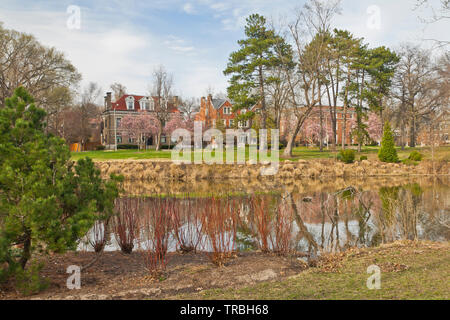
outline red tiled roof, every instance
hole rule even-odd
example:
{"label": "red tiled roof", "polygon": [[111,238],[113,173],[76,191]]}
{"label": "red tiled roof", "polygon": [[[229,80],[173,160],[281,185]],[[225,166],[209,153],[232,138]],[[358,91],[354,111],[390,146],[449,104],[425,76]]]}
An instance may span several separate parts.
{"label": "red tiled roof", "polygon": [[[146,96],[135,95],[131,95],[127,94],[119,98],[116,102],[112,102],[111,106],[111,110],[118,110],[129,111],[126,105],[126,98],[130,96],[134,96],[134,111],[140,111],[140,105],[139,101]],[[168,103],[171,112],[179,112],[178,107],[179,106],[176,106],[171,102]],[[158,98],[156,97],[152,97],[156,105]]]}

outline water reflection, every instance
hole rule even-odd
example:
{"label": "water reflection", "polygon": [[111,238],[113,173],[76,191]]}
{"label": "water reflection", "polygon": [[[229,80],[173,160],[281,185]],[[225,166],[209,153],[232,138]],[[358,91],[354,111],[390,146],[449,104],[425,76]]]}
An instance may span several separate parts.
{"label": "water reflection", "polygon": [[[127,207],[135,208],[137,231],[135,235],[135,248],[148,248],[149,239],[152,239],[151,214],[157,200],[168,217],[162,230],[167,230],[168,251],[210,251],[231,252],[235,250],[260,250],[279,254],[302,253],[312,257],[323,251],[332,252],[341,251],[351,247],[375,246],[381,244],[403,239],[416,240],[448,241],[450,237],[450,188],[447,180],[409,181],[402,185],[378,184],[372,188],[346,180],[347,187],[326,186],[300,192],[291,188],[282,186],[269,192],[265,191],[251,194],[235,193],[216,194],[212,196],[179,194],[168,196],[166,191],[161,205],[161,197],[128,197],[118,202],[117,208],[123,208],[123,201],[127,202]],[[110,228],[105,228],[109,230],[109,242],[104,250],[120,250],[120,236],[128,235],[123,230],[119,233]],[[87,238],[98,237],[98,226]],[[86,246],[80,246],[80,249],[93,250]]]}

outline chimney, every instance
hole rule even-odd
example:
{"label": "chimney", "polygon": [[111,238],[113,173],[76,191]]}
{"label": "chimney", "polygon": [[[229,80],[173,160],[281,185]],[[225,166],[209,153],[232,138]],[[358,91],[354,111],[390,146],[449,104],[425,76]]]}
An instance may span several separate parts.
{"label": "chimney", "polygon": [[179,96],[173,96],[173,103],[175,107],[178,107],[178,102],[179,104],[178,97]]}
{"label": "chimney", "polygon": [[208,94],[208,102],[211,103],[212,101],[212,94]]}
{"label": "chimney", "polygon": [[112,103],[111,92],[107,92],[105,98],[105,104],[106,110],[110,110],[112,105]]}
{"label": "chimney", "polygon": [[201,97],[201,107],[205,105],[206,104],[205,97]]}

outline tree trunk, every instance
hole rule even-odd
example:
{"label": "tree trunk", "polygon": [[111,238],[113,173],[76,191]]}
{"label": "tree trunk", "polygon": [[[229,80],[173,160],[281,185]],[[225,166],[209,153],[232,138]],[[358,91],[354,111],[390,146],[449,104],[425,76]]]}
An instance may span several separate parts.
{"label": "tree trunk", "polygon": [[414,147],[416,146],[415,135],[415,117],[413,116],[411,120],[410,129],[410,147]]}
{"label": "tree trunk", "polygon": [[28,233],[26,235],[26,240],[24,241],[23,250],[22,254],[20,258],[20,264],[23,270],[25,269],[27,263],[31,256],[31,239]]}
{"label": "tree trunk", "polygon": [[345,147],[347,134],[346,129],[346,119],[348,104],[348,87],[350,83],[350,71],[348,71],[347,76],[347,84],[345,90],[344,104],[343,115],[342,134],[342,148],[344,151]]}
{"label": "tree trunk", "polygon": [[295,129],[294,130],[289,138],[288,143],[283,153],[283,156],[286,157],[292,157],[292,150],[295,143],[295,140],[297,136],[301,126],[303,122],[301,118],[299,118],[296,123]]}
{"label": "tree trunk", "polygon": [[258,70],[259,76],[259,83],[261,98],[261,129],[266,129],[266,105],[264,87],[264,78],[263,73],[262,66],[259,66],[259,72]]}
{"label": "tree trunk", "polygon": [[320,122],[320,132],[319,136],[320,142],[319,146],[320,152],[323,152],[323,130],[324,132],[323,123],[323,118],[322,103],[320,87],[318,92],[319,96],[319,104]]}
{"label": "tree trunk", "polygon": [[156,144],[156,151],[159,151],[161,147],[161,141],[162,129],[159,129],[157,134],[156,141],[157,139]]}

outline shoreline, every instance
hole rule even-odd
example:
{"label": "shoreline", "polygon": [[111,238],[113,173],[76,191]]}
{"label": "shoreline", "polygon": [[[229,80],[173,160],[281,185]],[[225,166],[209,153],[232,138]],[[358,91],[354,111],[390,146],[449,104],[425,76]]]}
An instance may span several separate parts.
{"label": "shoreline", "polygon": [[370,160],[356,161],[351,164],[346,164],[333,160],[299,160],[294,162],[288,161],[281,162],[277,172],[273,175],[261,175],[261,168],[268,167],[260,164],[177,164],[170,161],[150,160],[109,160],[105,161],[95,161],[96,166],[100,169],[103,177],[107,177],[111,174],[118,174],[123,175],[125,180],[136,181],[188,181],[242,179],[277,180],[308,178],[341,178],[352,177],[361,178],[365,177],[402,176],[416,176],[420,177],[433,175],[434,169],[437,176],[450,176],[450,163],[446,161],[436,161],[433,167],[432,161],[423,161],[416,165],[408,165],[401,163],[386,163]]}

